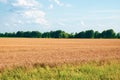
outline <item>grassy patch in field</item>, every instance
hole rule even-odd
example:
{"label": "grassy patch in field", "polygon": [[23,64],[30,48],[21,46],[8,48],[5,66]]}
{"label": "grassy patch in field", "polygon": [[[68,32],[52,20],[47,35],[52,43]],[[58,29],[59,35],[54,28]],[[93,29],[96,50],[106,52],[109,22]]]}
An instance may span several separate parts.
{"label": "grassy patch in field", "polygon": [[3,70],[0,74],[0,80],[120,80],[120,64],[117,62],[105,63],[101,65],[97,64],[99,63],[95,63],[91,62],[93,63],[88,63],[77,65],[64,65],[52,67],[46,66],[40,66],[38,65],[30,67],[18,67],[11,69],[7,69]]}

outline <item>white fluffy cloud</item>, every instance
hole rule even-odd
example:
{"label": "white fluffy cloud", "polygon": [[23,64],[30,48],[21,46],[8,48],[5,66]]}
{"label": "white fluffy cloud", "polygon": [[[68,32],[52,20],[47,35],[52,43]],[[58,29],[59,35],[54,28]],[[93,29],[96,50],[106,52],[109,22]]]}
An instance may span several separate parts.
{"label": "white fluffy cloud", "polygon": [[[16,24],[17,26],[22,25],[27,25],[25,24],[31,25],[29,24],[34,24],[46,26],[50,27],[48,26],[52,25],[48,23],[50,22],[46,19],[46,12],[42,10],[44,6],[41,6],[44,4],[41,4],[40,0],[0,0],[1,3],[7,3],[7,5],[11,7],[9,7],[10,11],[10,15],[11,15],[13,16],[9,18],[11,18],[10,20],[11,24]],[[49,7],[47,8],[52,9],[53,9],[55,5],[60,6],[61,8],[61,6],[65,7],[66,6],[71,6],[69,5],[64,3],[59,0],[46,0],[46,2],[49,1]]]}
{"label": "white fluffy cloud", "polygon": [[28,21],[29,19],[31,23],[32,20],[32,22],[42,25],[47,26],[48,24],[47,20],[45,18],[45,12],[44,12],[40,10],[27,10],[23,12],[22,15],[24,18],[25,16]]}
{"label": "white fluffy cloud", "polygon": [[59,0],[49,0],[50,2],[54,2],[55,3],[59,6],[70,7],[72,6],[70,4],[66,4],[62,2]]}
{"label": "white fluffy cloud", "polygon": [[19,23],[24,23],[25,24],[29,22],[30,24],[34,23],[32,24],[37,24],[45,26],[48,26],[48,22],[45,18],[46,14],[45,12],[41,10],[41,3],[40,3],[36,0],[17,0],[12,3],[10,4],[15,8],[19,8],[15,10],[14,14],[17,14],[18,18],[19,16],[21,20],[21,16],[23,20],[20,21],[24,21]]}
{"label": "white fluffy cloud", "polygon": [[36,7],[40,7],[41,6],[40,3],[39,3],[35,0],[17,0],[13,3],[12,4],[13,6],[18,7],[24,7],[29,8]]}
{"label": "white fluffy cloud", "polygon": [[63,3],[58,0],[53,0],[57,5],[61,6],[65,5]]}
{"label": "white fluffy cloud", "polygon": [[48,1],[53,2],[60,6],[63,6],[64,4],[58,0],[50,0]]}
{"label": "white fluffy cloud", "polygon": [[34,18],[39,17],[44,17],[45,15],[46,14],[42,11],[38,10],[26,10],[28,11],[24,11],[24,16],[27,17],[32,18],[30,17]]}

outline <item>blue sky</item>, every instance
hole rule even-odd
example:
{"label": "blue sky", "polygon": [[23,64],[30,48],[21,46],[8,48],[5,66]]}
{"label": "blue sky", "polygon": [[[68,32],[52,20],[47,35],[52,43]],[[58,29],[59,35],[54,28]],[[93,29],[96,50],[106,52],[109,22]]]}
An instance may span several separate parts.
{"label": "blue sky", "polygon": [[120,32],[120,0],[0,0],[0,32],[7,32],[26,31],[34,31],[32,30],[44,32],[48,31],[61,29],[67,32],[78,32],[91,29],[100,31],[100,32],[106,29],[113,29],[117,32]]}

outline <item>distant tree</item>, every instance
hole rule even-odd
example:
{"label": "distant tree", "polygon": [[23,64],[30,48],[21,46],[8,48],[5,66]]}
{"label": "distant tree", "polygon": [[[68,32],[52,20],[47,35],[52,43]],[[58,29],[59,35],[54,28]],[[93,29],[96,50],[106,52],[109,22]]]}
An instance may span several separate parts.
{"label": "distant tree", "polygon": [[69,36],[69,34],[61,30],[56,30],[58,31],[52,31],[50,32],[50,36],[53,38],[68,38]]}
{"label": "distant tree", "polygon": [[113,29],[108,29],[110,30],[106,30],[106,38],[115,38],[116,35]]}
{"label": "distant tree", "polygon": [[59,38],[68,38],[69,36],[69,34],[63,31],[62,30],[59,36]]}
{"label": "distant tree", "polygon": [[12,33],[8,33],[8,37],[15,37],[15,33],[14,32]]}
{"label": "distant tree", "polygon": [[23,31],[19,31],[16,33],[16,37],[24,37],[24,32]]}
{"label": "distant tree", "polygon": [[31,33],[31,37],[36,38],[41,38],[42,36],[42,34],[38,31],[32,31]]}
{"label": "distant tree", "polygon": [[6,31],[4,35],[6,37],[8,37],[8,33]]}
{"label": "distant tree", "polygon": [[101,38],[106,38],[106,31],[104,30],[101,34]]}
{"label": "distant tree", "polygon": [[51,38],[55,38],[56,34],[55,36],[55,31],[50,31],[50,34]]}
{"label": "distant tree", "polygon": [[85,32],[83,31],[79,33],[75,33],[75,38],[85,38]]}
{"label": "distant tree", "polygon": [[72,34],[68,34],[68,38],[74,38],[75,34],[74,36],[74,33],[70,33]]}
{"label": "distant tree", "polygon": [[120,40],[120,32],[118,33],[117,34],[117,38],[119,38]]}
{"label": "distant tree", "polygon": [[77,31],[74,36],[74,38],[79,38]]}
{"label": "distant tree", "polygon": [[95,31],[94,36],[94,38],[101,38],[101,33],[97,31]]}
{"label": "distant tree", "polygon": [[61,30],[46,32],[42,33],[38,31],[30,31],[22,32],[24,31],[19,31],[15,33],[7,33],[9,32],[4,33],[0,33],[0,37],[22,37],[37,38],[42,38],[40,37],[45,38],[120,38],[120,33],[118,33],[116,34],[113,29],[108,29],[110,30],[105,30],[101,33],[97,31],[94,32],[93,30],[88,30],[77,33],[73,34],[75,33],[68,34],[70,33],[65,33],[67,32]]}
{"label": "distant tree", "polygon": [[2,33],[0,33],[0,37],[4,37],[4,34]]}
{"label": "distant tree", "polygon": [[63,34],[64,33],[60,30],[56,30],[58,31],[55,31],[55,38],[62,38]]}
{"label": "distant tree", "polygon": [[110,30],[105,30],[101,33],[101,37],[104,38],[115,38],[116,36],[116,35],[113,29],[108,29]]}
{"label": "distant tree", "polygon": [[45,32],[42,34],[42,38],[50,38],[51,36],[50,37],[50,32]]}
{"label": "distant tree", "polygon": [[83,31],[78,34],[79,36],[79,38],[85,38],[85,32]]}
{"label": "distant tree", "polygon": [[89,30],[85,31],[85,38],[94,38],[94,31],[92,30]]}
{"label": "distant tree", "polygon": [[25,31],[23,36],[26,37],[30,37],[28,38],[32,37],[31,32],[30,31],[26,31],[26,33]]}

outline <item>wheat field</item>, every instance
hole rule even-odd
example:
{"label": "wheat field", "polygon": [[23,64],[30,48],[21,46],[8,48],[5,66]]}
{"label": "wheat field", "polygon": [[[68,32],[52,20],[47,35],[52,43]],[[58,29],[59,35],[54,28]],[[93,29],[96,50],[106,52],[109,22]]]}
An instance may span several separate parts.
{"label": "wheat field", "polygon": [[0,68],[2,68],[12,66],[35,64],[40,64],[57,65],[66,63],[76,64],[84,62],[93,61],[103,61],[116,60],[120,60],[120,40],[118,39],[41,39],[23,38],[0,38]]}

